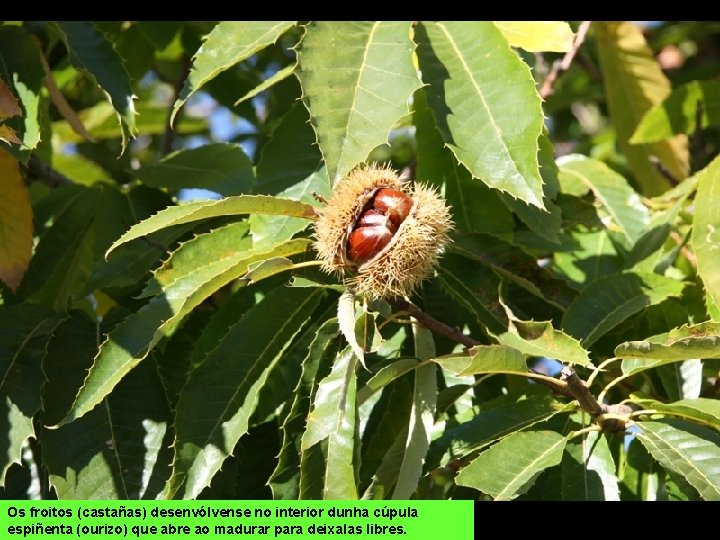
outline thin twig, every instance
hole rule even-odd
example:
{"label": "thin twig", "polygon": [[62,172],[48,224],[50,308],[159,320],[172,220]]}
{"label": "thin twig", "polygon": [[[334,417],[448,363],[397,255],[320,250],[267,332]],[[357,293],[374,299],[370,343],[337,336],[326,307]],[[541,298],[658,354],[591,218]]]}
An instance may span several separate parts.
{"label": "thin twig", "polygon": [[163,137],[161,141],[159,150],[162,156],[166,155],[171,152],[176,133],[172,126],[178,124],[184,111],[184,106],[179,109],[175,115],[174,122],[171,122],[171,120],[175,104],[184,85],[185,81],[189,75],[192,62],[189,56],[183,57],[183,63],[180,75],[175,81],[173,87],[173,95],[169,104]]}
{"label": "thin twig", "polygon": [[670,234],[671,239],[679,246],[679,250],[682,255],[686,258],[688,262],[693,268],[697,268],[697,260],[695,256],[686,246],[687,240],[687,236],[684,240],[677,231],[671,231]]}
{"label": "thin twig", "polygon": [[553,93],[553,86],[556,80],[561,73],[568,70],[573,60],[584,41],[591,23],[591,21],[582,21],[579,27],[572,47],[561,60],[555,61],[549,74],[544,81],[539,94],[544,99]]}
{"label": "thin twig", "polygon": [[[563,370],[560,379],[541,377],[529,370],[527,376],[531,378],[538,383],[551,388],[554,392],[576,400],[582,409],[595,418],[607,412],[607,408],[601,405],[590,393],[585,382],[576,374],[573,368],[566,366]],[[406,300],[399,298],[389,301],[395,309],[406,312],[431,331],[470,348],[482,344],[477,340],[464,334],[459,330],[437,320],[417,306]]]}
{"label": "thin twig", "polygon": [[673,175],[661,162],[659,158],[651,154],[648,159],[655,169],[664,177],[674,186],[679,186],[680,180]]}
{"label": "thin twig", "polygon": [[481,344],[482,343],[471,337],[464,334],[459,330],[448,325],[436,319],[423,311],[417,306],[403,299],[398,298],[390,302],[396,309],[407,312],[411,316],[416,318],[421,324],[430,330],[451,340],[470,348]]}
{"label": "thin twig", "polygon": [[30,157],[27,163],[26,168],[27,173],[26,180],[29,184],[34,181],[38,181],[52,188],[61,186],[74,184],[73,181],[60,172],[52,168],[39,158],[34,152]]}

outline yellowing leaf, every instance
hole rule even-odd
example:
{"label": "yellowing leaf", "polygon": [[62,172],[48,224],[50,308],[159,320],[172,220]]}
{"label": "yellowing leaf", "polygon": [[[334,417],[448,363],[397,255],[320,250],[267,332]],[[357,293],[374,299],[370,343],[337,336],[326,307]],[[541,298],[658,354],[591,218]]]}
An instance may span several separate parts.
{"label": "yellowing leaf", "polygon": [[617,131],[617,137],[643,195],[654,196],[666,191],[671,185],[654,167],[650,161],[651,156],[657,157],[665,168],[680,181],[687,177],[688,165],[687,135],[680,135],[671,139],[650,144],[631,144],[629,140],[647,111],[664,100],[671,92],[670,84],[654,57],[639,28],[630,22],[595,23],[596,35],[610,113]]}
{"label": "yellowing leaf", "polygon": [[570,50],[573,43],[574,35],[568,23],[563,21],[505,21],[494,23],[512,46],[522,48],[530,52],[552,51],[557,52],[566,52]]}
{"label": "yellowing leaf", "polygon": [[9,144],[22,144],[22,140],[18,136],[14,129],[6,125],[0,125],[0,140],[1,140]]}
{"label": "yellowing leaf", "polygon": [[0,120],[23,114],[22,113],[17,99],[4,81],[0,80]]}
{"label": "yellowing leaf", "polygon": [[4,151],[0,150],[0,210],[0,279],[14,290],[18,287],[28,266],[32,250],[32,213],[29,197],[20,175],[18,162],[9,154]]}

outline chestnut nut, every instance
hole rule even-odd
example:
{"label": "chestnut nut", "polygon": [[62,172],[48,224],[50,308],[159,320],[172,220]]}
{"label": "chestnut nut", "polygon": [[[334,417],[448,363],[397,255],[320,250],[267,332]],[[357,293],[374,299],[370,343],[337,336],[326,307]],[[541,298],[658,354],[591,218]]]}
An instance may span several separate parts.
{"label": "chestnut nut", "polygon": [[355,228],[348,237],[347,250],[349,259],[359,265],[371,259],[385,248],[397,231],[400,225],[408,216],[412,208],[413,202],[411,198],[400,190],[381,186],[366,205],[363,211],[355,224]]}

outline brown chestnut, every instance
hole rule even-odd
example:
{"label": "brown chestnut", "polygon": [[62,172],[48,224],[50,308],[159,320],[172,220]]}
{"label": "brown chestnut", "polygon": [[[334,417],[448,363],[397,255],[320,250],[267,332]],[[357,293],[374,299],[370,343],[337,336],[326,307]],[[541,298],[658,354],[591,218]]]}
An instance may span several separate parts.
{"label": "brown chestnut", "polygon": [[413,204],[413,200],[406,194],[399,190],[392,188],[381,188],[376,193],[373,200],[373,208],[377,211],[388,216],[396,230],[409,214]]}
{"label": "brown chestnut", "polygon": [[383,225],[381,226],[365,226],[356,228],[350,235],[348,239],[347,246],[348,255],[350,259],[359,265],[371,259],[387,245],[393,236],[393,232],[387,227]]}
{"label": "brown chestnut", "polygon": [[391,230],[392,233],[396,232],[396,228],[386,215],[377,211],[378,210],[368,209],[363,212],[355,225],[355,228],[371,226],[379,226],[386,227]]}

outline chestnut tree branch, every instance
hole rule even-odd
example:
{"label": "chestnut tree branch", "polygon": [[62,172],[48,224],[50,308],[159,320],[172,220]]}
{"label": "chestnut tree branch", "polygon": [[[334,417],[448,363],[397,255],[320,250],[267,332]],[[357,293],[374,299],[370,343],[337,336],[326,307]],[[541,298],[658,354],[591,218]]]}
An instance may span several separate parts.
{"label": "chestnut tree branch", "polygon": [[[542,384],[552,389],[555,393],[563,395],[577,401],[580,407],[595,419],[608,412],[608,408],[598,402],[590,392],[585,382],[580,378],[572,367],[566,365],[561,372],[560,380],[546,377],[532,377],[537,383]],[[433,332],[463,345],[469,349],[482,343],[470,336],[464,334],[458,329],[450,326],[436,319],[417,306],[402,298],[395,298],[389,302],[397,310],[406,312],[417,320],[421,324]],[[528,375],[532,376],[533,372],[529,370]]]}
{"label": "chestnut tree branch", "polygon": [[568,70],[572,62],[584,41],[591,23],[591,21],[582,21],[578,29],[573,45],[563,58],[554,62],[551,71],[545,79],[539,93],[543,100],[553,93],[553,86],[556,80],[561,73]]}

